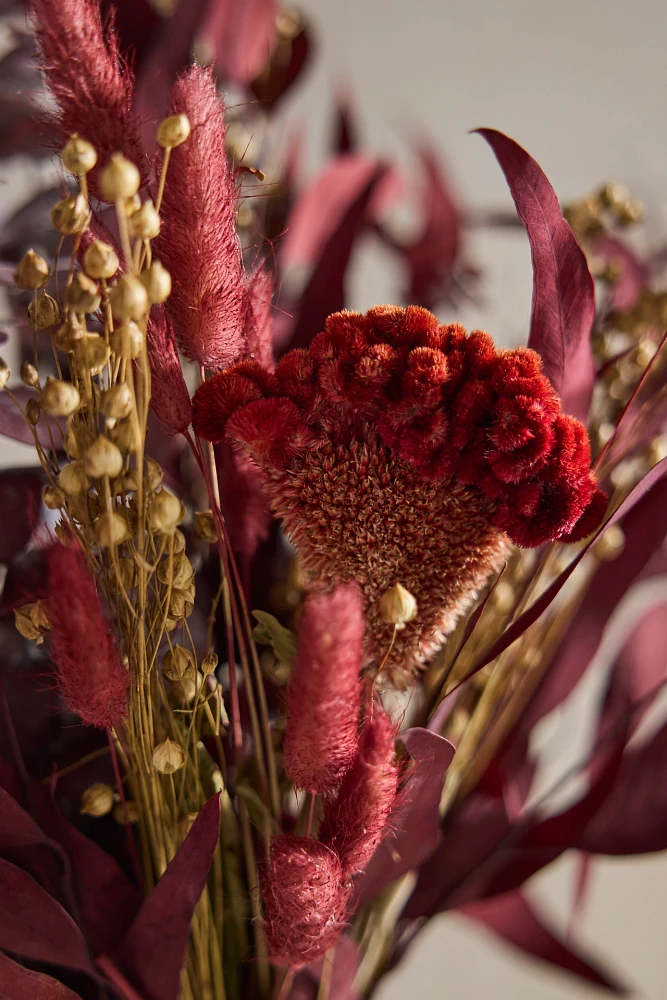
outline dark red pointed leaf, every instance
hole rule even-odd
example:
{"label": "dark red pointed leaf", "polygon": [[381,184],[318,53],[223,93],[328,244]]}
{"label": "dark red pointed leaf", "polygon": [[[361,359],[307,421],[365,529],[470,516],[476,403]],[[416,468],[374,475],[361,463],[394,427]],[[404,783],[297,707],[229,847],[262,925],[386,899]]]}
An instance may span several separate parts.
{"label": "dark red pointed leaf", "polygon": [[65,851],[70,861],[73,884],[87,941],[94,955],[109,952],[116,946],[137,914],[142,903],[142,894],[127,880],[116,860],[68,822],[62,814],[46,789],[33,787],[33,797],[42,826]]}
{"label": "dark red pointed leaf", "polygon": [[630,996],[630,991],[592,957],[586,955],[583,951],[564,941],[548,926],[544,919],[520,892],[514,891],[491,899],[467,904],[461,909],[465,916],[481,924],[493,933],[522,952],[593,983],[618,996]]}
{"label": "dark red pointed leaf", "polygon": [[296,315],[286,332],[278,333],[275,338],[276,345],[285,348],[308,347],[315,335],[323,329],[327,316],[345,307],[345,278],[349,262],[355,243],[367,224],[369,204],[381,181],[386,176],[387,167],[377,163],[375,168],[358,195],[347,207],[337,227],[326,240],[304,291],[293,309],[283,306],[286,312]]}
{"label": "dark red pointed leaf", "polygon": [[70,916],[30,875],[6,861],[0,859],[0,948],[25,957],[90,973],[93,971],[81,933]]}
{"label": "dark red pointed leaf", "polygon": [[514,141],[499,131],[485,128],[476,131],[489,143],[505,175],[519,215],[526,229],[531,248],[533,268],[533,295],[528,345],[541,355],[545,371],[561,398],[564,410],[586,421],[594,380],[594,368],[590,342],[590,336],[595,314],[594,286],[585,257],[562,213],[558,198],[543,171],[527,152]]}
{"label": "dark red pointed leaf", "polygon": [[0,563],[7,563],[27,545],[38,523],[41,507],[42,481],[41,471],[20,469],[0,473],[0,524],[6,526],[0,534]]}
{"label": "dark red pointed leaf", "polygon": [[250,85],[250,91],[266,109],[273,110],[277,103],[285,96],[300,77],[311,56],[312,38],[308,26],[300,22],[297,32],[289,37],[280,37],[271,55],[270,59],[259,75],[254,78]]}
{"label": "dark red pointed leaf", "polygon": [[402,733],[400,737],[414,763],[414,768],[398,798],[390,819],[391,833],[380,844],[359,883],[357,900],[360,905],[375,897],[381,890],[406,872],[419,866],[437,847],[442,837],[440,825],[439,808],[445,776],[455,751],[451,743],[434,733],[422,728],[415,728]]}
{"label": "dark red pointed leaf", "polygon": [[0,952],[0,1000],[80,1000],[80,996],[60,982],[45,974],[26,969],[5,955]]}
{"label": "dark red pointed leaf", "polygon": [[67,894],[69,883],[69,870],[68,859],[58,843],[50,839],[31,817],[4,788],[0,788],[0,856],[30,873],[48,893],[62,903],[67,902]]}
{"label": "dark red pointed leaf", "polygon": [[241,4],[234,0],[219,0],[209,5],[208,13],[201,26],[201,36],[213,50],[216,71],[228,81],[246,86],[259,74],[269,60],[276,38],[276,20],[277,6],[275,0],[248,0]]}
{"label": "dark red pointed leaf", "polygon": [[609,290],[609,302],[612,309],[620,311],[630,310],[634,307],[643,289],[648,287],[650,276],[649,267],[644,263],[631,246],[618,237],[605,233],[595,239],[594,252],[603,264],[611,265],[618,275]]}
{"label": "dark red pointed leaf", "polygon": [[180,988],[180,974],[185,958],[191,922],[195,907],[203,891],[215,849],[219,840],[220,818],[220,798],[219,794],[209,800],[202,808],[189,833],[157,884],[148,896],[113,957],[119,968],[145,996],[146,1000],[177,1000]]}
{"label": "dark red pointed leaf", "polygon": [[350,937],[344,936],[337,943],[330,958],[329,954],[324,960],[306,968],[297,975],[286,1000],[317,1000],[319,993],[319,986],[322,976],[323,962],[333,961],[327,993],[328,1000],[360,1000],[360,995],[353,988],[354,981],[360,962],[360,953],[357,945]]}

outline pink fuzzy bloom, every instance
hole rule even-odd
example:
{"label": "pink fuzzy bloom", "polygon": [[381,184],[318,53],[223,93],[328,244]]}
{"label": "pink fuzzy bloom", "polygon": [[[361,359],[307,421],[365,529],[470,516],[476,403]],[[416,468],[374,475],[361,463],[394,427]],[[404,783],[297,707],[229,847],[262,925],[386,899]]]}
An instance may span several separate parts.
{"label": "pink fuzzy bloom", "polygon": [[191,422],[192,414],[192,405],[174,340],[164,308],[152,308],[146,335],[147,349],[151,373],[151,407],[167,431],[171,434],[185,433]]}
{"label": "pink fuzzy bloom", "polygon": [[359,677],[364,629],[361,596],[355,583],[338,586],[331,595],[311,596],[306,602],[299,634],[298,646],[287,694],[287,725],[284,748],[284,768],[296,787],[321,794],[331,790],[338,784],[354,760],[358,743],[359,717],[362,687]]}
{"label": "pink fuzzy bloom", "polygon": [[317,960],[335,943],[342,929],[349,894],[344,886],[340,862],[335,852],[314,839],[282,835],[272,840],[269,861],[260,871],[260,883],[265,909],[265,930],[270,960],[275,964],[295,969]]}
{"label": "pink fuzzy bloom", "polygon": [[373,718],[365,723],[360,739],[357,757],[344,778],[336,798],[326,803],[319,838],[340,856],[343,872],[346,878],[366,867],[387,830],[388,818],[395,801],[397,791],[398,769],[395,762],[394,727],[389,717],[383,709],[376,704]]}
{"label": "pink fuzzy bloom", "polygon": [[226,158],[224,105],[218,96],[212,72],[195,65],[186,70],[177,80],[173,88],[170,114],[186,114],[193,130],[188,140],[171,153],[162,211],[163,224],[160,236],[156,241],[159,257],[172,276],[172,292],[167,304],[179,349],[189,359],[209,368],[222,368],[236,360],[245,352],[245,337],[248,306],[240,245],[235,226],[235,180]]}
{"label": "pink fuzzy bloom", "polygon": [[85,724],[102,729],[118,727],[127,713],[129,674],[122,662],[92,576],[82,552],[77,545],[67,546],[56,544],[49,551],[49,614],[51,619],[50,646],[52,657],[57,669],[59,690],[68,708],[79,716]]}
{"label": "pink fuzzy bloom", "polygon": [[269,371],[273,371],[275,367],[273,351],[273,321],[272,306],[274,275],[266,263],[247,277],[247,291],[249,304],[247,326],[247,351],[250,358],[260,363]]}
{"label": "pink fuzzy bloom", "polygon": [[99,2],[93,0],[31,0],[41,65],[47,85],[56,103],[55,123],[60,131],[60,139],[62,146],[72,133],[77,133],[95,147],[98,157],[97,167],[88,176],[91,192],[99,197],[96,174],[114,152],[121,152],[139,168],[144,186],[148,179],[148,163],[140,140],[138,122],[132,111],[134,77],[120,56],[117,37],[112,25],[103,26]]}

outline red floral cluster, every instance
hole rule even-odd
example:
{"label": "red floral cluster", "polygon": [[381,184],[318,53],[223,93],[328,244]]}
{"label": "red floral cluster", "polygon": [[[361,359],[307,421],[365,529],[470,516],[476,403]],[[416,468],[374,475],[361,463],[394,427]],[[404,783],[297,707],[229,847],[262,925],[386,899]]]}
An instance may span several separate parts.
{"label": "red floral cluster", "polygon": [[376,611],[380,596],[398,580],[418,597],[419,617],[401,634],[393,657],[426,656],[448,631],[503,557],[507,539],[527,547],[554,540],[574,541],[587,535],[598,524],[607,503],[590,471],[590,448],[584,426],[574,418],[561,413],[558,397],[542,372],[540,357],[530,349],[496,350],[489,335],[478,330],[467,336],[460,324],[442,325],[425,308],[380,306],[364,315],[348,312],[332,315],[309,349],[289,352],[272,373],[254,361],[243,361],[201,385],[194,399],[193,426],[199,435],[211,441],[230,440],[242,446],[267,475],[267,494],[298,546],[303,565],[314,584],[330,585],[354,578],[366,598],[371,655],[380,655],[387,645],[387,630]]}

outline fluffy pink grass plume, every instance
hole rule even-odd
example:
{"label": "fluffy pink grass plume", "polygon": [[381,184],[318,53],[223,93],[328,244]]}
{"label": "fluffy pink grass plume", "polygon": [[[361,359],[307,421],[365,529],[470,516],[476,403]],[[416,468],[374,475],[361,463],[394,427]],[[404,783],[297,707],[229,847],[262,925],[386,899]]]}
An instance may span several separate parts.
{"label": "fluffy pink grass plume", "polygon": [[218,369],[229,365],[244,353],[248,305],[240,245],[235,226],[235,178],[228,164],[225,143],[224,105],[218,96],[212,72],[195,65],[187,69],[174,84],[170,114],[186,114],[193,129],[188,140],[172,151],[162,209],[163,227],[158,241],[158,255],[172,276],[172,292],[167,304],[179,349],[189,359],[209,368]]}
{"label": "fluffy pink grass plume", "polygon": [[380,706],[376,704],[372,720],[368,720],[363,728],[355,761],[343,780],[336,797],[326,803],[319,838],[340,856],[344,876],[348,877],[365,868],[387,830],[388,819],[396,798],[398,775],[398,769],[395,759],[395,730],[390,718]]}
{"label": "fluffy pink grass plume", "polygon": [[338,784],[354,760],[357,749],[362,686],[359,676],[361,665],[364,624],[361,596],[355,583],[338,586],[330,595],[311,596],[307,599],[299,632],[298,646],[287,694],[287,725],[284,748],[284,769],[297,788],[321,794],[329,791]]}
{"label": "fluffy pink grass plume", "polygon": [[48,557],[49,612],[52,624],[50,635],[50,649],[57,671],[59,689],[68,708],[79,716],[85,724],[102,729],[117,727],[126,715],[129,683],[129,674],[122,662],[92,576],[82,552],[77,545],[68,546],[57,544],[50,549]]}
{"label": "fluffy pink grass plume", "polygon": [[272,303],[274,283],[274,276],[269,266],[265,264],[247,276],[248,309],[247,320],[247,352],[249,357],[263,365],[268,371],[273,371],[275,367],[273,348],[273,308]]}
{"label": "fluffy pink grass plume", "polygon": [[167,431],[171,434],[185,433],[191,422],[192,414],[192,405],[168,318],[163,308],[154,308],[152,308],[146,335],[147,349],[151,373],[151,407]]}
{"label": "fluffy pink grass plume", "polygon": [[91,192],[99,197],[96,174],[114,152],[121,152],[140,169],[143,185],[147,184],[148,166],[139,135],[138,122],[132,111],[134,75],[120,56],[117,36],[111,23],[103,24],[98,0],[31,0],[41,67],[48,87],[56,103],[55,124],[60,132],[60,145],[64,144],[73,132],[93,143],[98,155],[98,165],[88,176]]}
{"label": "fluffy pink grass plume", "polygon": [[321,958],[337,939],[342,929],[349,892],[344,886],[340,861],[333,850],[313,839],[283,835],[273,839],[270,847],[269,860],[260,872],[260,884],[264,901],[266,937],[269,957],[274,964],[295,969]]}

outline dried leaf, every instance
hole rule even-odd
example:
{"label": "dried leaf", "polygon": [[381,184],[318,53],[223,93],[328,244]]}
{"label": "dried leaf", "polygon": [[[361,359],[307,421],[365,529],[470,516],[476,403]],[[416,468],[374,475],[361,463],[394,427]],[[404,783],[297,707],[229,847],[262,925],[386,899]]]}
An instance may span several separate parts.
{"label": "dried leaf", "polygon": [[529,238],[533,267],[533,297],[528,345],[541,355],[545,371],[561,398],[564,411],[586,421],[594,380],[594,368],[590,342],[590,336],[595,314],[594,286],[585,257],[562,213],[558,198],[542,170],[523,148],[502,133],[492,129],[483,128],[476,131],[489,143],[504,173],[518,212]]}
{"label": "dried leaf", "polygon": [[121,970],[144,993],[147,1000],[177,1000],[180,988],[180,973],[184,962],[193,912],[204,888],[215,849],[219,842],[220,824],[220,794],[218,793],[203,806],[186,838],[157,884],[146,899],[113,957]]}
{"label": "dried leaf", "polygon": [[414,763],[414,768],[398,798],[389,820],[393,834],[383,838],[359,882],[357,901],[361,904],[375,897],[381,890],[406,872],[419,866],[436,849],[442,838],[439,814],[439,806],[446,772],[456,751],[451,743],[427,729],[415,728],[402,733],[400,737]]}
{"label": "dried leaf", "polygon": [[594,241],[594,252],[603,264],[611,265],[618,274],[611,286],[609,293],[609,303],[612,309],[626,312],[634,307],[643,289],[649,286],[650,270],[637,254],[632,247],[616,236],[604,232]]}
{"label": "dried leaf", "polygon": [[68,913],[28,874],[7,861],[0,859],[0,947],[21,956],[90,973],[93,969],[81,933]]}
{"label": "dried leaf", "polygon": [[14,863],[32,875],[49,894],[59,901],[65,903],[69,886],[68,871],[68,859],[59,844],[49,838],[31,817],[4,788],[0,788],[0,853],[5,859]]}
{"label": "dried leaf", "polygon": [[307,26],[301,22],[297,33],[289,38],[281,36],[273,51],[270,59],[261,72],[250,84],[250,90],[261,104],[271,111],[299,78],[310,57],[312,46],[311,34]]}
{"label": "dried leaf", "polygon": [[38,523],[41,509],[42,477],[40,470],[6,470],[0,474],[0,524],[8,526],[11,530],[4,530],[0,535],[0,563],[7,563],[27,545]]}
{"label": "dried leaf", "polygon": [[521,892],[513,891],[491,899],[468,904],[460,909],[468,917],[484,926],[493,933],[522,952],[533,956],[548,964],[564,970],[595,984],[616,995],[629,996],[631,991],[619,982],[602,966],[580,949],[569,945],[558,937],[555,931],[550,929],[539,913],[528,901]]}
{"label": "dried leaf", "polygon": [[242,5],[233,0],[218,0],[209,5],[208,14],[201,26],[201,35],[213,49],[216,71],[228,81],[246,86],[258,75],[268,61],[275,41],[276,29],[276,0],[247,0]]}
{"label": "dried leaf", "polygon": [[0,999],[5,1000],[80,1000],[80,996],[60,982],[45,974],[27,969],[19,965],[7,956],[0,952]]}
{"label": "dried leaf", "polygon": [[274,616],[267,612],[256,610],[251,613],[258,623],[253,629],[253,638],[258,644],[270,646],[279,662],[288,666],[292,665],[297,646],[297,638],[294,632],[282,625]]}

